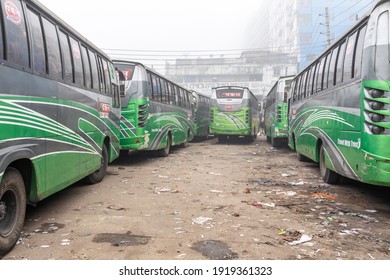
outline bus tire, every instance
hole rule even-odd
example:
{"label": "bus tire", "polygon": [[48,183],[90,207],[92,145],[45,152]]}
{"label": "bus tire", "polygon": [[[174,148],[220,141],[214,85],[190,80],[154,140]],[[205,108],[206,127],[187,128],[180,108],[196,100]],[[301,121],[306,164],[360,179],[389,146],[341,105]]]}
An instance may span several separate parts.
{"label": "bus tire", "polygon": [[168,134],[166,137],[166,144],[164,148],[157,150],[157,153],[159,157],[167,157],[169,155],[171,146],[170,136]]}
{"label": "bus tire", "polygon": [[218,142],[221,143],[227,143],[227,136],[225,135],[220,135],[216,138],[218,138]]}
{"label": "bus tire", "polygon": [[340,175],[333,171],[327,168],[325,162],[325,149],[323,145],[321,145],[320,149],[320,153],[319,164],[321,177],[322,177],[325,183],[331,184],[335,184],[339,182],[340,176]]}
{"label": "bus tire", "polygon": [[106,174],[107,169],[108,165],[108,153],[106,145],[103,145],[102,150],[101,164],[99,169],[94,172],[86,177],[85,179],[88,184],[95,184],[101,182]]}
{"label": "bus tire", "polygon": [[190,134],[190,131],[188,131],[187,134],[185,141],[179,146],[183,148],[184,148],[188,146]]}
{"label": "bus tire", "polygon": [[272,147],[275,147],[276,148],[280,146],[279,139],[274,137],[271,137],[271,143]]}
{"label": "bus tire", "polygon": [[5,173],[0,184],[0,258],[7,254],[15,245],[18,240],[23,228],[26,210],[26,191],[23,178],[17,169],[13,168],[8,168]]}

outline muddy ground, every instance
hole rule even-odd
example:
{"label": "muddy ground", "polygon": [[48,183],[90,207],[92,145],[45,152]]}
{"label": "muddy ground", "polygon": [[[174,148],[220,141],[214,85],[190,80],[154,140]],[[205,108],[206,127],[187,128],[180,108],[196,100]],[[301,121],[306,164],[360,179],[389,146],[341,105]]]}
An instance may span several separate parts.
{"label": "muddy ground", "polygon": [[34,260],[58,259],[63,260],[100,260],[104,259],[135,260],[192,260],[225,259],[254,260],[260,259],[275,260],[307,259],[314,260],[358,259],[363,260],[390,260],[390,189],[350,182],[339,185],[329,185],[322,182],[317,164],[297,162],[295,153],[287,148],[274,149],[268,144],[263,136],[252,143],[237,142],[221,144],[215,139],[189,143],[188,147],[174,149],[169,157],[160,158],[148,153],[134,153],[122,156],[111,165],[103,182],[95,185],[76,184],[28,209],[25,225],[20,241],[4,259],[13,260],[29,259]]}

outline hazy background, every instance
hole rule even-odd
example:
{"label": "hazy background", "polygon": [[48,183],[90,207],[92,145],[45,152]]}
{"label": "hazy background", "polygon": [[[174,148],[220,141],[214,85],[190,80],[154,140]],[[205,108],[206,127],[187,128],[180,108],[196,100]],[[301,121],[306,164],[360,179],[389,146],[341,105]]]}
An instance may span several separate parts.
{"label": "hazy background", "polygon": [[201,50],[225,50],[245,48],[243,37],[249,21],[261,4],[262,0],[243,0],[237,1],[215,0],[115,0],[106,1],[86,0],[68,0],[64,1],[52,0],[38,0],[101,49],[160,50],[178,51]]}

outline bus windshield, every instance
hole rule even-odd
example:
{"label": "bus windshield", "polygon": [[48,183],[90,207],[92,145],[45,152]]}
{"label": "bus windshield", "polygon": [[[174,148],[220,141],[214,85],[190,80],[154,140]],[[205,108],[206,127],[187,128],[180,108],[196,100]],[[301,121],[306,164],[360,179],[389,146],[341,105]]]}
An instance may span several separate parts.
{"label": "bus windshield", "polygon": [[220,90],[216,90],[216,95],[218,99],[242,99],[244,90],[240,89],[218,89]]}

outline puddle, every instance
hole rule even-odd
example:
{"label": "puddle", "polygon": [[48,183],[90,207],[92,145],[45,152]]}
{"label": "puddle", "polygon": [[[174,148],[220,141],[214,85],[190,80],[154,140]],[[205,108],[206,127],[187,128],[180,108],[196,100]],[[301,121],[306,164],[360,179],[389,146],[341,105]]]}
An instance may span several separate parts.
{"label": "puddle", "polygon": [[111,243],[112,246],[136,246],[145,245],[150,241],[151,237],[149,236],[134,235],[129,232],[124,234],[110,233],[104,233],[98,234],[93,238],[93,242],[98,243]]}
{"label": "puddle", "polygon": [[45,223],[41,225],[35,232],[47,234],[48,233],[54,233],[60,229],[64,228],[65,226],[64,224],[56,223]]}
{"label": "puddle", "polygon": [[192,249],[196,251],[201,253],[201,254],[209,259],[214,260],[229,260],[236,259],[238,258],[238,254],[234,252],[233,252],[229,249],[228,245],[220,241],[211,240],[207,240],[205,241],[200,241],[192,245]]}

